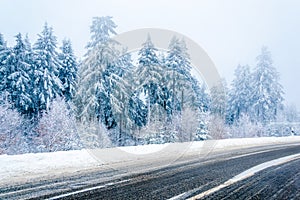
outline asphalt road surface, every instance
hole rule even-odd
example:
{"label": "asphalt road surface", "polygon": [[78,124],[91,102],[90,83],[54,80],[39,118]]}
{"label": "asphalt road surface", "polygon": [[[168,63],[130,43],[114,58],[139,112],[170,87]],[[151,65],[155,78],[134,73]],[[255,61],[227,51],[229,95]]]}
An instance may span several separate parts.
{"label": "asphalt road surface", "polygon": [[[75,175],[37,181],[33,180],[25,184],[15,184],[0,188],[0,199],[112,199],[167,199],[177,196],[177,199],[185,199],[208,190],[221,184],[238,174],[252,167],[262,163],[282,157],[295,154],[300,153],[300,145],[295,144],[291,145],[277,145],[263,147],[259,147],[207,154],[203,157],[201,154],[197,155],[182,156],[166,166],[163,164],[171,161],[157,158],[157,163],[149,159],[149,163],[143,162],[143,166],[139,166],[137,173],[128,173],[128,169],[134,167],[134,164],[129,164],[125,166],[117,168],[101,168],[84,172],[79,172]],[[207,199],[269,199],[299,199],[300,191],[299,185],[300,161],[296,160],[276,167],[269,168],[260,172],[254,176],[243,180],[205,197]],[[156,166],[151,170],[140,170],[149,165]]]}
{"label": "asphalt road surface", "polygon": [[275,167],[271,167],[258,173],[253,176],[231,185],[201,199],[265,199],[285,199],[289,200],[294,199],[300,199],[300,158],[281,165]]}

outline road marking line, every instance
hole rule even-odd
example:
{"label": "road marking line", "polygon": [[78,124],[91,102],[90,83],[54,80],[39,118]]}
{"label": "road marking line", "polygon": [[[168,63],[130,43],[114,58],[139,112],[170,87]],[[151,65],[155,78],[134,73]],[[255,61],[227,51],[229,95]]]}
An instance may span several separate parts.
{"label": "road marking line", "polygon": [[63,198],[68,196],[75,195],[81,193],[90,191],[103,188],[109,186],[121,183],[127,182],[131,180],[132,179],[128,179],[126,180],[119,181],[117,182],[113,182],[98,186],[93,187],[80,190],[64,194],[63,194],[49,198],[49,200],[53,200]]}
{"label": "road marking line", "polygon": [[[199,199],[213,193],[230,185],[247,178],[252,176],[256,173],[270,167],[279,165],[296,159],[300,158],[300,152],[299,154],[295,154],[293,155],[287,156],[273,160],[269,161],[253,167],[239,174],[220,185],[201,193],[193,197],[189,198],[189,200],[192,200]],[[179,196],[180,195],[176,196],[179,197]]]}
{"label": "road marking line", "polygon": [[169,199],[167,200],[175,200],[180,199],[185,197],[185,195],[189,192],[185,192],[181,194],[180,194]]}

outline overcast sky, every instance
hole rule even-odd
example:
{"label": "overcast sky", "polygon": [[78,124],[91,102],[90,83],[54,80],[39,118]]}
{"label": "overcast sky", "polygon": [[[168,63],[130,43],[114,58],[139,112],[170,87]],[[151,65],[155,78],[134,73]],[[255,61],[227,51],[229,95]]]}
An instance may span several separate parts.
{"label": "overcast sky", "polygon": [[173,30],[185,35],[195,41],[204,49],[214,62],[221,75],[230,83],[233,77],[234,70],[238,64],[248,64],[254,68],[256,56],[260,53],[261,46],[266,45],[272,53],[274,64],[281,76],[281,82],[284,87],[286,102],[296,104],[300,110],[300,1],[296,0],[209,0],[202,1],[198,0],[129,0],[12,0],[0,0],[0,29],[9,45],[14,45],[14,36],[19,32],[28,33],[32,43],[36,40],[37,34],[41,32],[43,24],[47,21],[53,28],[59,42],[66,37],[71,39],[77,57],[80,58],[85,52],[84,48],[89,39],[89,27],[93,16],[113,16],[114,20],[118,26],[117,31],[119,33],[141,28],[161,28]]}

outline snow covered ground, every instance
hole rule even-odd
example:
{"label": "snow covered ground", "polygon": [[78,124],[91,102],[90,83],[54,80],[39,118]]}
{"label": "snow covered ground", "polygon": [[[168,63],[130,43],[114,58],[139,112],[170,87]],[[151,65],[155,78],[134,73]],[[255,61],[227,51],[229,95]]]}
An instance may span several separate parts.
{"label": "snow covered ground", "polygon": [[0,183],[11,182],[34,179],[34,178],[46,175],[68,172],[72,173],[79,169],[82,169],[97,165],[97,161],[89,154],[87,150],[78,150],[74,151],[71,151],[47,153],[25,154],[19,155],[0,155]]}
{"label": "snow covered ground", "polygon": [[29,181],[38,177],[49,176],[56,176],[68,173],[73,173],[84,170],[96,168],[102,166],[106,166],[115,163],[122,163],[130,161],[135,161],[135,159],[144,159],[153,158],[154,154],[156,159],[162,159],[171,154],[196,154],[204,150],[215,151],[220,151],[258,146],[296,142],[300,142],[300,136],[291,136],[289,137],[277,137],[255,138],[241,138],[235,139],[213,140],[185,143],[179,143],[156,145],[135,146],[93,150],[81,150],[60,152],[14,155],[0,155],[0,186],[4,184],[18,181]]}

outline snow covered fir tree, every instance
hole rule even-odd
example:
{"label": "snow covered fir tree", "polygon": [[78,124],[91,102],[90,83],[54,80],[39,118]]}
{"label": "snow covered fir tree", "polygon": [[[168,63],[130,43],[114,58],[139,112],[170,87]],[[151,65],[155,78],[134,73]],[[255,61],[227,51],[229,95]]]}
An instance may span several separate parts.
{"label": "snow covered fir tree", "polygon": [[90,40],[87,44],[85,55],[81,58],[76,58],[71,40],[65,39],[59,44],[53,28],[46,23],[32,46],[28,37],[18,33],[15,37],[15,45],[9,47],[1,33],[0,36],[0,153],[13,154],[31,152],[42,152],[88,148],[102,148],[116,146],[152,144],[238,137],[280,136],[300,133],[299,121],[299,114],[293,106],[284,104],[284,93],[270,51],[264,46],[256,59],[257,63],[253,68],[247,65],[237,65],[232,83],[227,85],[225,78],[209,89],[204,82],[193,75],[191,61],[184,38],[170,37],[169,48],[165,50],[158,50],[149,35],[145,37],[145,41],[136,52],[128,52],[124,46],[113,39],[117,26],[112,17],[93,17],[90,29]]}

